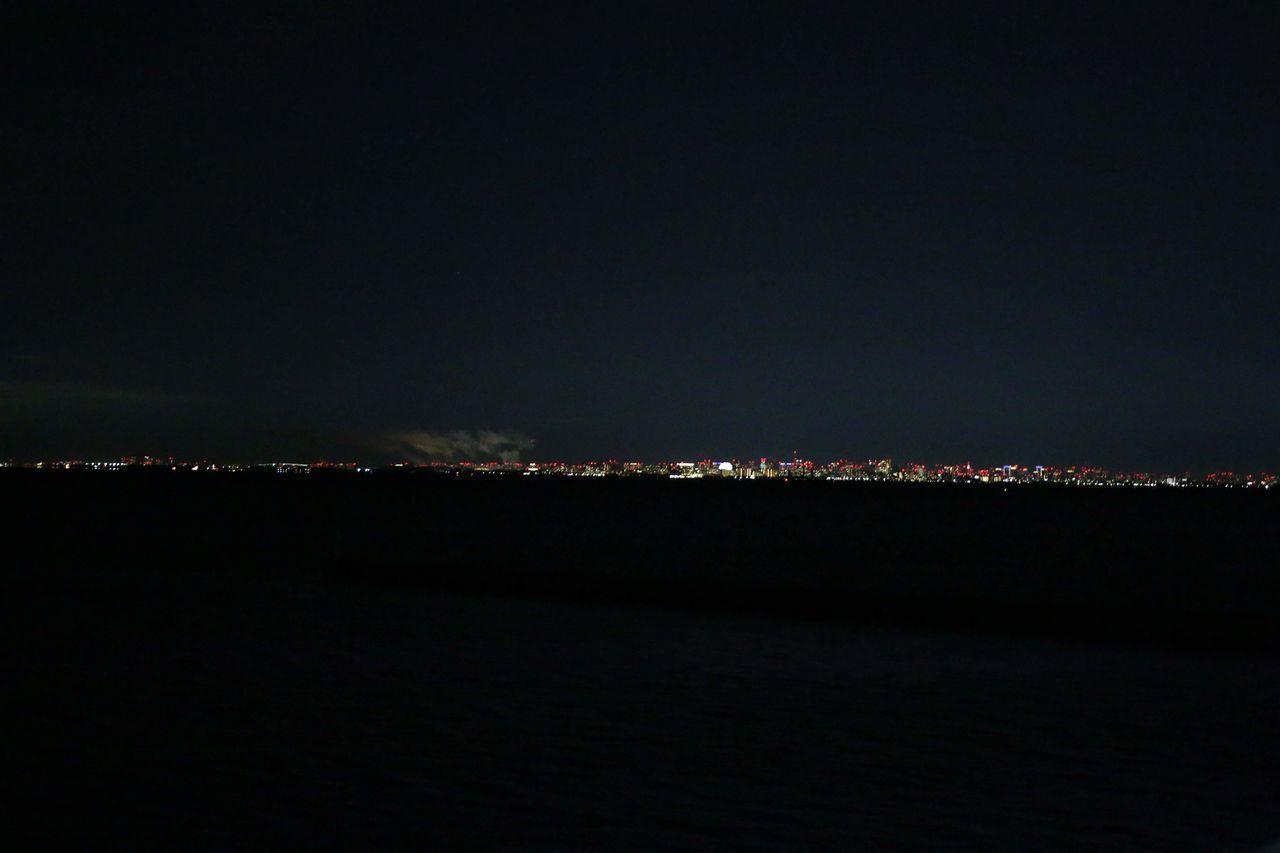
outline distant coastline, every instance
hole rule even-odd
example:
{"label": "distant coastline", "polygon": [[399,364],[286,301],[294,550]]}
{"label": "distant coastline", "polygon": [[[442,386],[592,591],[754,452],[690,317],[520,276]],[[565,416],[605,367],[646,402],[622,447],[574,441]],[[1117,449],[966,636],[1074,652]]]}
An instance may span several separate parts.
{"label": "distant coastline", "polygon": [[342,474],[377,475],[572,477],[747,480],[818,480],[893,483],[947,483],[997,485],[1045,485],[1185,488],[1247,488],[1268,490],[1280,486],[1280,473],[1217,471],[1205,473],[1177,472],[1117,471],[1090,465],[1052,466],[1010,464],[975,468],[971,463],[940,465],[910,463],[895,465],[890,458],[855,462],[843,459],[822,463],[801,459],[716,460],[643,462],[610,460],[577,462],[463,461],[403,461],[381,464],[348,461],[276,462],[241,463],[145,456],[103,460],[68,459],[0,462],[0,471],[94,472],[103,473],[131,471],[202,473]]}

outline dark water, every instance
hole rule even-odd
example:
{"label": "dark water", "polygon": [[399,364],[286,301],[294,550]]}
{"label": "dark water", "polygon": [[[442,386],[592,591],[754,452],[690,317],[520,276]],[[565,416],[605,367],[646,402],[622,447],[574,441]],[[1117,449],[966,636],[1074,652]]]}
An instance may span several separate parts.
{"label": "dark water", "polygon": [[[299,544],[305,558],[255,529],[271,506],[290,540],[312,521],[323,548],[405,549],[412,536],[399,528],[337,525],[353,499],[285,491],[271,482],[255,492],[178,492],[158,501],[151,486],[55,494],[26,491],[26,533],[48,539],[47,558],[10,563],[10,769],[30,803],[17,813],[39,840],[106,847],[220,848],[267,845],[552,849],[757,848],[763,849],[1252,850],[1280,836],[1280,657],[1202,613],[1258,615],[1236,591],[1269,589],[1244,556],[1266,548],[1270,511],[1212,504],[1127,506],[1101,535],[1119,541],[1136,526],[1171,530],[1193,513],[1240,534],[1217,550],[1244,580],[1206,586],[1204,609],[1170,608],[1149,634],[1037,629],[989,606],[996,588],[947,580],[971,615],[962,631],[938,607],[921,607],[917,584],[833,585],[828,551],[810,546],[753,563],[721,540],[719,553],[804,581],[736,586],[705,561],[712,548],[663,540],[678,527],[764,511],[747,499],[710,497],[664,529],[623,497],[633,514],[612,524],[645,558],[668,558],[652,573],[701,570],[727,590],[729,605],[674,606],[683,593],[716,584],[622,587],[628,595],[570,595],[565,579],[542,589],[512,583],[511,566],[538,568],[509,533],[474,545],[485,561],[458,562],[465,549],[445,541],[448,564],[427,559],[356,565],[345,552],[328,562]],[[432,501],[455,501],[449,522],[527,503],[530,492],[438,492],[387,498],[379,517],[400,522]],[[759,591],[878,592],[879,609],[767,607]],[[862,494],[865,514],[919,505],[897,531],[921,531],[937,492]],[[1008,561],[1037,578],[1004,598],[1043,603],[1069,561],[1060,556],[1037,574],[1033,563]],[[1083,581],[1120,575],[1104,589],[1130,589],[1154,570],[1121,562],[1082,575],[1081,602],[1099,591]],[[606,552],[599,531],[553,540],[567,548],[563,566],[584,570],[576,554]],[[580,509],[575,495],[533,492],[532,517]],[[950,498],[953,511],[980,523],[983,498]],[[850,505],[805,495],[800,506],[837,517]],[[1177,625],[1210,630],[1207,641],[1166,642]],[[1185,561],[1165,563],[1175,588],[1194,589]],[[893,576],[864,541],[864,566],[879,579]],[[1074,607],[1072,617],[1112,619],[1113,611]],[[55,511],[98,508],[76,524]],[[958,577],[978,577],[981,567],[958,560]],[[428,538],[442,537],[441,520],[423,519]],[[178,531],[203,549],[180,548]],[[144,565],[145,554],[178,558]],[[419,584],[409,565],[435,580]],[[1067,514],[1098,511],[1068,503]],[[739,527],[744,542],[762,531]],[[969,624],[990,616],[990,631]]]}

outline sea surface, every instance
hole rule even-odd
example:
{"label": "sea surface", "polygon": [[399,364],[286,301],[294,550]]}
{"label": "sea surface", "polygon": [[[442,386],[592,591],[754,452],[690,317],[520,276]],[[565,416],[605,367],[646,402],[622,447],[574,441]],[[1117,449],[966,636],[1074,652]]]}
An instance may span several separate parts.
{"label": "sea surface", "polygon": [[[696,597],[684,607],[679,583],[662,594],[569,594],[569,582],[510,585],[510,573],[471,562],[467,583],[417,583],[408,569],[362,571],[345,560],[321,572],[285,559],[273,543],[224,527],[235,546],[198,557],[175,546],[176,513],[214,521],[299,497],[271,482],[252,498],[181,491],[163,502],[135,483],[106,502],[98,485],[50,495],[23,485],[29,536],[75,535],[76,525],[53,510],[101,507],[74,548],[50,539],[46,558],[9,562],[7,677],[12,714],[6,765],[23,792],[17,817],[35,844],[106,848],[228,849],[248,847],[510,849],[1256,850],[1280,837],[1280,656],[1240,635],[1227,642],[1171,642],[1166,619],[1152,636],[1010,622],[1005,605],[957,623],[911,598],[843,618],[830,607],[772,609],[722,579],[730,607]],[[1224,514],[1245,538],[1240,553],[1262,549],[1268,510]],[[157,538],[144,561],[134,523],[119,543],[105,533],[134,512],[151,512]],[[524,492],[534,516],[577,506],[559,492]],[[490,508],[494,497],[431,491],[431,500],[460,500],[454,518]],[[309,514],[284,502],[292,530]],[[424,520],[425,542],[443,533]],[[348,538],[329,529],[325,547]],[[793,573],[772,551],[774,571]],[[869,513],[881,499],[863,492]],[[1125,574],[1124,563],[1095,571]],[[357,540],[377,543],[376,528]]]}

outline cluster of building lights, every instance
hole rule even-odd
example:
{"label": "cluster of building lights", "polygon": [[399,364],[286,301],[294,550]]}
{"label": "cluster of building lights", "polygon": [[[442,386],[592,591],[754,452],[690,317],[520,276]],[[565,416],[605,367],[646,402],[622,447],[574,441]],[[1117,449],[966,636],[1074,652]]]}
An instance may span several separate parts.
{"label": "cluster of building lights", "polygon": [[280,474],[309,474],[317,471],[368,474],[381,471],[419,472],[457,476],[514,475],[529,477],[640,477],[674,479],[795,479],[840,481],[1021,484],[1044,483],[1091,486],[1272,488],[1280,485],[1280,476],[1268,473],[1217,472],[1195,477],[1189,474],[1157,474],[1142,472],[1113,472],[1099,467],[1083,466],[1058,467],[1013,465],[975,468],[968,462],[955,465],[894,464],[891,459],[874,459],[858,462],[843,459],[821,464],[795,456],[790,461],[771,458],[658,462],[608,460],[597,462],[399,462],[380,467],[353,462],[273,462],[248,465],[200,461],[183,461],[168,457],[139,456],[107,461],[62,460],[21,463],[0,461],[0,468],[90,471],[121,471],[149,469],[191,472],[231,472],[265,471]]}

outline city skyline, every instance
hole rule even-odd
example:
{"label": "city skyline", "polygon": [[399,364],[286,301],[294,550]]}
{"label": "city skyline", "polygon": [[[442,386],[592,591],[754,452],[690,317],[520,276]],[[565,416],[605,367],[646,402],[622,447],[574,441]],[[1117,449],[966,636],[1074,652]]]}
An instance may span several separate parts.
{"label": "city skyline", "polygon": [[321,459],[308,462],[282,461],[232,462],[206,459],[181,459],[171,456],[127,456],[114,459],[0,460],[0,469],[111,471],[152,468],[198,472],[233,472],[273,470],[277,473],[408,471],[454,474],[512,474],[559,476],[764,479],[789,478],[891,482],[921,482],[1040,483],[1070,485],[1200,486],[1258,486],[1270,488],[1280,484],[1280,475],[1264,471],[1159,471],[1113,470],[1098,465],[1051,465],[947,463],[894,462],[891,457],[856,461],[845,458],[820,462],[794,455],[789,459],[765,456],[643,461],[635,459],[567,461],[502,459],[410,460],[381,463]]}

